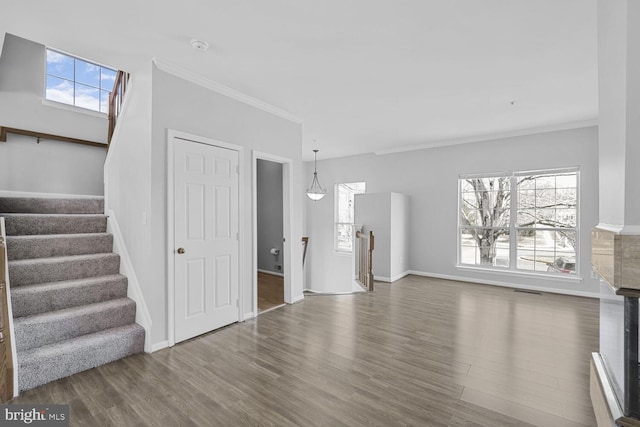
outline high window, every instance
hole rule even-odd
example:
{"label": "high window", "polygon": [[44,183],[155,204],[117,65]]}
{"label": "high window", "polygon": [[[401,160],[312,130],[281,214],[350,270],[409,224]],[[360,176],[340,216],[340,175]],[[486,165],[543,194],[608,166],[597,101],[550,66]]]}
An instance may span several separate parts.
{"label": "high window", "polygon": [[353,249],[354,203],[354,195],[365,193],[366,182],[357,182],[353,183],[341,183],[335,185],[335,252],[351,253]]}
{"label": "high window", "polygon": [[577,273],[578,247],[578,216],[579,172],[575,169],[555,171],[520,172],[504,175],[461,177],[459,181],[459,201],[460,205],[459,228],[459,264],[491,268],[573,275]]}
{"label": "high window", "polygon": [[46,74],[45,99],[95,111],[104,113],[108,113],[108,105],[109,95],[113,88],[117,72],[113,69],[77,58],[51,49],[46,49]]}

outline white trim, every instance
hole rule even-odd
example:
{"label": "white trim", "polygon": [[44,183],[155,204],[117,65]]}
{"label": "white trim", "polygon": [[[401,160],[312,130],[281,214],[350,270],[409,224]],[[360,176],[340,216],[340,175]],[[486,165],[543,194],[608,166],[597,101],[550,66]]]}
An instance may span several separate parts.
{"label": "white trim", "polygon": [[448,146],[487,141],[523,136],[532,135],[543,133],[568,130],[597,126],[599,123],[598,119],[562,123],[553,125],[542,126],[497,133],[481,135],[469,137],[435,141],[430,143],[381,150],[373,152],[376,155],[382,155]]}
{"label": "white trim", "polygon": [[283,307],[287,305],[288,304],[284,303],[279,305],[278,305],[265,310],[261,311],[257,313],[256,317],[258,316],[266,313]]}
{"label": "white trim", "polygon": [[284,277],[284,274],[267,270],[261,269],[257,269],[257,272],[280,277]]}
{"label": "white trim", "polygon": [[22,191],[14,191],[0,190],[0,197],[12,198],[52,198],[75,199],[102,199],[105,197],[101,195],[83,195],[73,194],[51,193],[26,192]]}
{"label": "white trim", "polygon": [[167,246],[166,250],[167,268],[167,327],[168,345],[171,347],[175,345],[175,294],[174,249],[175,245],[174,222],[174,210],[175,206],[174,193],[174,181],[175,177],[174,162],[174,144],[175,138],[227,149],[238,152],[238,230],[238,322],[244,321],[243,274],[244,266],[244,228],[242,224],[245,217],[244,210],[244,147],[237,145],[172,129],[167,129],[167,207]]}
{"label": "white trim", "polygon": [[378,276],[374,276],[374,280],[388,283],[392,283],[405,277],[411,273],[408,270],[404,272],[392,277]]}
{"label": "white trim", "polygon": [[578,283],[583,281],[583,278],[579,276],[570,274],[561,276],[557,274],[548,273],[531,271],[505,269],[501,270],[497,268],[484,268],[479,266],[465,265],[455,265],[456,270],[487,273],[515,277],[528,277],[553,281],[569,283]]}
{"label": "white trim", "polygon": [[253,248],[252,253],[252,288],[253,312],[257,317],[258,313],[258,296],[257,291],[258,283],[257,275],[258,271],[278,275],[276,273],[258,269],[257,251],[257,161],[260,159],[282,164],[283,206],[283,258],[284,270],[282,274],[284,278],[284,302],[291,304],[296,303],[293,293],[293,271],[292,267],[295,261],[292,244],[295,233],[293,227],[293,220],[294,216],[293,207],[293,183],[294,179],[293,172],[293,159],[253,150],[252,155],[252,241]]}
{"label": "white trim", "polygon": [[302,124],[303,120],[295,115],[258,99],[250,96],[191,71],[154,57],[152,61],[158,69],[190,82],[206,88],[238,101],[278,116],[298,124]]}
{"label": "white trim", "polygon": [[242,320],[243,322],[254,317],[256,317],[253,312],[249,311],[251,312],[244,313],[243,320]]}
{"label": "white trim", "polygon": [[[42,105],[55,108],[72,112],[86,115],[105,120],[108,120],[108,113],[94,110],[86,108],[73,105],[51,100],[45,98],[41,98]],[[104,142],[105,147],[108,142]]]}
{"label": "white trim", "polygon": [[304,294],[300,294],[302,295],[295,296],[292,301],[292,305],[293,304],[300,302],[305,299]]}
{"label": "white trim", "polygon": [[[5,250],[5,257],[4,261],[5,265],[5,292],[8,297],[6,300],[9,323],[8,327],[9,331],[9,335],[11,338],[11,347],[13,374],[13,397],[17,397],[19,394],[19,388],[18,379],[19,379],[16,342],[14,327],[14,321],[12,307],[12,303],[10,287],[9,266],[7,253]],[[0,216],[0,237],[5,238],[5,247],[6,245],[6,236],[5,219]]]}
{"label": "white trim", "polygon": [[169,344],[167,340],[166,340],[153,344],[151,347],[151,351],[152,353],[169,347]]}
{"label": "white trim", "polygon": [[425,272],[410,270],[409,274],[426,277],[430,277],[447,280],[475,283],[483,285],[488,285],[497,286],[515,289],[520,289],[551,293],[592,298],[601,298],[599,293],[561,289],[525,285],[475,278],[468,278],[468,277]]}
{"label": "white trim", "polygon": [[[318,295],[353,295],[361,293],[366,292],[364,289],[361,291],[353,291],[337,292],[333,292],[329,291],[329,292],[320,291],[309,289],[305,289],[304,292],[307,292],[312,293]],[[304,294],[300,299],[300,300],[304,298]]]}
{"label": "white trim", "polygon": [[129,255],[114,212],[110,210],[105,212],[108,218],[107,227],[107,231],[113,235],[113,252],[120,255],[120,273],[128,278],[127,296],[136,303],[136,323],[140,324],[145,330],[145,341],[144,348],[147,353],[152,352],[151,341],[151,332],[152,320],[146,304],[142,290]]}
{"label": "white trim", "polygon": [[617,235],[640,235],[640,225],[615,225],[603,223],[598,223],[594,228],[610,232]]}

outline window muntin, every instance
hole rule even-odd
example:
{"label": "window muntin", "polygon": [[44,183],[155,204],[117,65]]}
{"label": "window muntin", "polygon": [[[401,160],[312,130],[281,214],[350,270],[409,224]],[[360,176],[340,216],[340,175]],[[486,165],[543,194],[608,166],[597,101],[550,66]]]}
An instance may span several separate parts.
{"label": "window muntin", "polygon": [[515,173],[508,176],[464,177],[459,180],[460,217],[459,222],[459,264],[464,265],[474,265],[482,267],[575,275],[577,271],[578,247],[578,171],[574,169],[562,171],[546,171]]}
{"label": "window muntin", "polygon": [[108,103],[109,95],[113,88],[116,76],[116,70],[61,53],[51,49],[46,49],[46,72],[45,99],[104,113],[108,113]]}
{"label": "window muntin", "polygon": [[365,193],[366,186],[366,182],[355,182],[353,183],[341,183],[335,185],[335,217],[334,221],[335,225],[334,232],[335,236],[334,243],[335,252],[350,253],[353,249],[354,204],[355,195]]}

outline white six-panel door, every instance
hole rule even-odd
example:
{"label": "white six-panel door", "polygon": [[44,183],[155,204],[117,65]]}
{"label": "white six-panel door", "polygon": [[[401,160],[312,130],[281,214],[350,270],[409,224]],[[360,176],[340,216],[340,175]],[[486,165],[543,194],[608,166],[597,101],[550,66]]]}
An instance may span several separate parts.
{"label": "white six-panel door", "polygon": [[174,148],[174,196],[175,246],[174,250],[175,298],[175,343],[238,321],[238,271],[239,243],[238,238],[239,214],[238,151],[176,138]]}

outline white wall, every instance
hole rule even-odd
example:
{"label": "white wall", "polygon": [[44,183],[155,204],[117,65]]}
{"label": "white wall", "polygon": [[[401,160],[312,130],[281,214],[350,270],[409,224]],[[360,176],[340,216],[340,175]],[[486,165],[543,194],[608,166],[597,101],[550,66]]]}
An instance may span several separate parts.
{"label": "white wall", "polygon": [[[283,234],[283,164],[257,158],[257,255],[258,269],[279,273],[284,273]],[[269,253],[273,247],[281,252],[276,256]],[[280,269],[276,269],[276,265],[281,265]]]}
{"label": "white wall", "polygon": [[[22,129],[106,143],[107,135],[107,116],[98,117],[42,104],[44,90],[45,46],[12,35],[6,34],[0,58],[0,126]],[[38,192],[52,192],[69,194],[103,195],[103,165],[106,154],[106,148],[87,146],[43,139],[38,145],[35,138],[9,134],[6,143],[0,143],[0,157],[5,161],[0,171],[0,190]]]}
{"label": "white wall", "polygon": [[43,104],[45,75],[45,46],[10,34],[6,34],[0,62],[0,125],[8,127],[17,128],[82,139],[96,142],[107,143],[108,122],[106,114],[101,115],[90,112],[86,114],[79,112]]}
{"label": "white wall", "polygon": [[[355,223],[362,226],[365,233],[374,232],[375,248],[372,259],[372,263],[374,276],[387,278],[391,278],[391,264],[392,252],[391,243],[392,237],[391,226],[392,222],[391,193],[368,193],[355,195],[354,200]],[[357,244],[357,239],[354,239],[354,245]]]}
{"label": "white wall", "polygon": [[403,275],[411,269],[410,264],[410,253],[409,249],[410,241],[410,197],[404,194],[391,193],[391,241],[390,278],[392,281],[399,276]]}
{"label": "white wall", "polygon": [[[294,259],[302,259],[300,242],[302,235],[302,198],[304,194],[302,174],[301,145],[301,125],[223,95],[154,68],[153,73],[151,185],[151,212],[149,216],[151,231],[151,242],[148,255],[154,266],[151,276],[142,286],[153,322],[152,342],[157,343],[167,339],[167,267],[166,262],[167,250],[166,186],[167,174],[167,129],[173,129],[245,147],[244,156],[243,192],[244,216],[239,224],[242,230],[244,251],[241,255],[243,270],[240,277],[244,298],[243,304],[248,312],[252,308],[252,219],[251,168],[252,150],[293,159],[293,229],[295,230],[291,247]],[[292,287],[295,300],[302,298],[302,272],[301,263],[292,266]]]}
{"label": "white wall", "polygon": [[106,148],[89,146],[49,140],[43,140],[38,144],[34,138],[18,135],[8,134],[6,143],[0,142],[0,158],[2,162],[0,169],[0,190],[43,193],[77,194],[82,195],[103,195],[103,166],[106,154]]}
{"label": "white wall", "polygon": [[[372,154],[318,161],[318,174],[321,184],[327,188],[327,196],[319,202],[308,201],[307,231],[310,237],[310,254],[307,270],[307,288],[326,290],[331,283],[342,282],[350,270],[344,268],[344,259],[333,254],[333,184],[341,182],[365,181],[369,192],[397,192],[406,194],[411,198],[410,235],[410,264],[411,270],[440,276],[556,290],[562,292],[582,294],[598,292],[598,282],[590,278],[590,230],[598,221],[598,130],[594,127],[502,139],[483,142],[377,156]],[[579,165],[581,173],[580,263],[583,281],[579,283],[573,283],[521,276],[462,270],[456,268],[457,256],[457,181],[460,174],[570,167]],[[313,169],[313,163],[307,163],[305,177],[309,186]]]}

